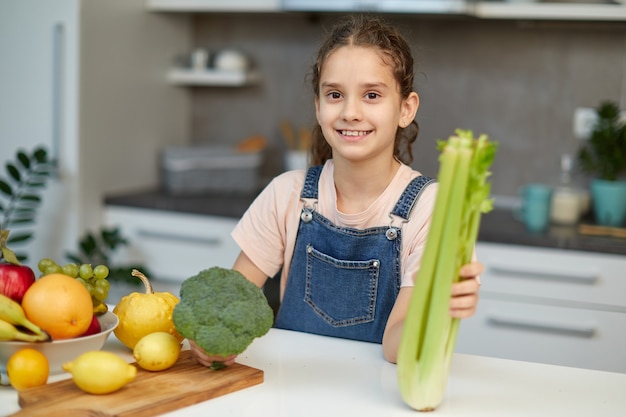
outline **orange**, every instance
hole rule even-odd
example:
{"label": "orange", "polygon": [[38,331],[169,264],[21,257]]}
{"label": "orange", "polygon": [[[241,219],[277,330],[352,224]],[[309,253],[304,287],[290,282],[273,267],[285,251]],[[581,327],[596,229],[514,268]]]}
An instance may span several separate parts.
{"label": "orange", "polygon": [[23,348],[14,353],[7,362],[7,373],[10,383],[17,391],[46,384],[49,376],[49,363],[45,355],[39,351],[31,348]]}
{"label": "orange", "polygon": [[55,340],[72,338],[82,335],[90,325],[93,315],[93,306],[91,297],[85,286],[75,279],[60,273],[56,273],[43,276],[33,283],[25,293],[22,302],[22,306],[28,319],[48,333]]}

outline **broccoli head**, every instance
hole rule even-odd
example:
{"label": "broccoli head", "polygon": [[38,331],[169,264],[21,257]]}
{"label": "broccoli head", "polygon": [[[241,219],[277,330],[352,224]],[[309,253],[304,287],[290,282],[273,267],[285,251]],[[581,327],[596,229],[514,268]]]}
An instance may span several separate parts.
{"label": "broccoli head", "polygon": [[180,334],[194,342],[210,355],[225,356],[242,353],[255,338],[265,335],[273,324],[274,315],[262,290],[248,280],[239,272],[214,266],[187,279],[181,284],[180,301],[175,307],[173,313],[173,323]]}

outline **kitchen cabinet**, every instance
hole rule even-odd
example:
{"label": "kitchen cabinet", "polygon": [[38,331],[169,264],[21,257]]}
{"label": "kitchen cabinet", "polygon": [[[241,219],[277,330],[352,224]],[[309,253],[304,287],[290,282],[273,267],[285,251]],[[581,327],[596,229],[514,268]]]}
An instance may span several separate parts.
{"label": "kitchen cabinet", "polygon": [[158,183],[158,153],[162,146],[183,143],[189,139],[188,116],[190,112],[189,98],[184,92],[167,84],[164,80],[172,56],[188,47],[191,38],[190,27],[185,18],[174,20],[146,12],[143,0],[3,0],[0,4],[0,92],[0,141],[2,145],[1,164],[13,156],[19,147],[30,151],[36,145],[44,145],[59,162],[59,169],[42,196],[43,204],[38,213],[34,239],[26,246],[13,247],[29,253],[29,264],[34,267],[41,257],[50,257],[61,263],[66,252],[76,250],[80,236],[87,230],[96,230],[101,224],[102,203],[105,193],[130,191],[137,188],[156,187]]}
{"label": "kitchen cabinet", "polygon": [[254,85],[260,82],[261,78],[257,72],[245,71],[229,71],[210,69],[200,71],[183,68],[174,68],[169,71],[167,78],[168,82],[175,85],[186,86],[202,86],[225,87],[238,87]]}
{"label": "kitchen cabinet", "polygon": [[583,21],[621,21],[626,20],[626,7],[622,4],[599,3],[553,2],[513,1],[477,1],[469,5],[468,13],[476,17],[487,19],[512,19],[535,20],[560,20]]}
{"label": "kitchen cabinet", "polygon": [[523,246],[478,242],[477,255],[486,268],[481,278],[481,297],[476,314],[461,323],[456,349],[460,352],[505,358],[626,373],[626,334],[622,331],[626,326],[626,278],[622,275],[626,267],[626,256],[557,249],[542,249]]}
{"label": "kitchen cabinet", "polygon": [[214,216],[118,206],[108,205],[105,211],[105,225],[119,227],[129,242],[129,247],[117,254],[112,263],[136,262],[148,265],[155,278],[161,282],[179,283],[202,270],[215,266],[231,268],[240,250],[230,235],[238,220],[232,217]]}
{"label": "kitchen cabinet", "polygon": [[264,12],[279,11],[281,8],[281,0],[230,0],[226,1],[222,0],[146,0],[146,9],[153,11],[193,12],[217,11],[224,12],[239,12],[243,11]]}
{"label": "kitchen cabinet", "polygon": [[467,4],[466,0],[283,0],[283,8],[288,11],[327,11],[356,12],[361,11],[397,13],[421,13],[427,14],[460,13],[465,12],[467,8]]}
{"label": "kitchen cabinet", "polygon": [[483,19],[542,20],[583,21],[626,21],[626,6],[618,3],[599,3],[520,1],[422,0],[258,0],[239,0],[224,2],[217,0],[146,0],[146,8],[151,11],[160,12],[279,12],[283,11],[320,12],[369,12],[414,14],[461,15]]}

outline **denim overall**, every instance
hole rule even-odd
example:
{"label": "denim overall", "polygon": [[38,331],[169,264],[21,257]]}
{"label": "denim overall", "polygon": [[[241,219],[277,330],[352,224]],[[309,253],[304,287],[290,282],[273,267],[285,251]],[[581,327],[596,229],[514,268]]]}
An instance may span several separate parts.
{"label": "denim overall", "polygon": [[[303,208],[285,292],[275,323],[275,327],[349,339],[381,343],[386,323],[400,289],[401,269],[400,262],[402,227],[392,225],[361,229],[338,227],[315,211],[314,206],[307,204],[307,199],[318,200],[318,181],[323,166],[315,166],[308,169],[301,196],[305,203]],[[436,180],[423,176],[414,179],[403,192],[390,215],[395,215],[408,222],[410,213],[423,188]]]}

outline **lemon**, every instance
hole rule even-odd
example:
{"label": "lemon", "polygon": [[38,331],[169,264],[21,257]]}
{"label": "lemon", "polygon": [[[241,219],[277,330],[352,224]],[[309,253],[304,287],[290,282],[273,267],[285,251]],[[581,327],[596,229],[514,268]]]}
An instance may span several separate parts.
{"label": "lemon", "polygon": [[159,371],[167,369],[174,365],[178,359],[181,347],[177,338],[171,334],[166,332],[155,332],[144,336],[136,344],[133,351],[133,355],[137,364],[142,368],[149,371]]}
{"label": "lemon", "polygon": [[129,364],[114,353],[103,351],[90,351],[82,354],[72,361],[63,364],[62,368],[67,372],[71,374],[74,382],[80,389],[88,393],[95,394],[104,394],[113,392],[118,390],[135,378],[137,370],[135,366]]}

